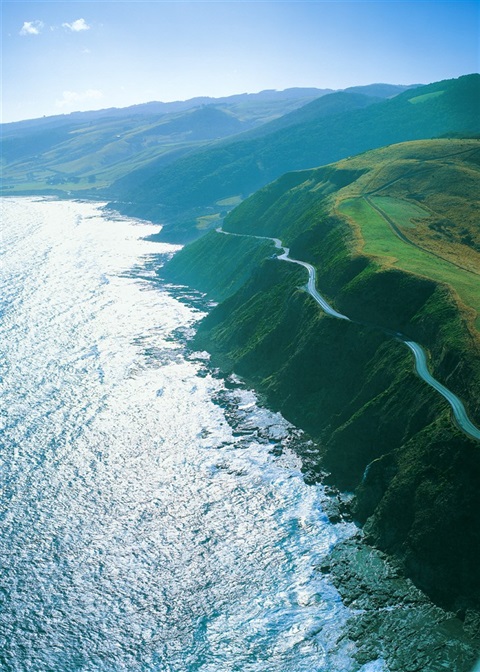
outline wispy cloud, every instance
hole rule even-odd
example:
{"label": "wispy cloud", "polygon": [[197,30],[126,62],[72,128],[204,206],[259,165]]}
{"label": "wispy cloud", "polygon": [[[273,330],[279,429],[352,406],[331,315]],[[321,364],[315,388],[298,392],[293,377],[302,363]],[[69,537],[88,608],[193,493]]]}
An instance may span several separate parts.
{"label": "wispy cloud", "polygon": [[89,89],[82,92],[68,91],[64,91],[62,95],[62,99],[56,101],[55,103],[57,107],[62,108],[76,105],[78,103],[82,103],[86,101],[93,100],[98,100],[104,97],[102,91],[93,89]]}
{"label": "wispy cloud", "polygon": [[63,23],[62,26],[67,29],[73,32],[78,32],[88,30],[90,29],[90,27],[83,18],[79,18],[71,23]]}
{"label": "wispy cloud", "polygon": [[43,22],[39,20],[32,21],[25,21],[19,33],[21,36],[34,35],[38,35],[42,30],[44,26]]}

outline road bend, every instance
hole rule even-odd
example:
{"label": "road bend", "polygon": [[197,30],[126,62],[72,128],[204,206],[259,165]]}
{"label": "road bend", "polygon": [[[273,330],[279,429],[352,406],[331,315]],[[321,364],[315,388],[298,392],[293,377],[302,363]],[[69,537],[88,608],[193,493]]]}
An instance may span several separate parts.
{"label": "road bend", "polygon": [[[417,343],[398,333],[394,337],[408,347],[414,356],[415,369],[420,378],[434,389],[447,400],[452,410],[457,426],[469,437],[480,440],[480,431],[471,421],[461,400],[450,390],[433,377],[428,370],[427,359],[424,349]],[[281,240],[270,237],[226,232],[219,226],[216,231],[225,235],[241,237],[248,237],[260,240],[271,240],[277,249],[281,250],[282,254],[278,255],[277,259],[300,265],[308,271],[308,282],[305,289],[319,305],[325,313],[335,318],[355,322],[347,316],[335,310],[316,289],[316,270],[311,264],[300,260],[294,259],[289,256],[290,250],[282,244]],[[392,336],[391,332],[378,328]]]}

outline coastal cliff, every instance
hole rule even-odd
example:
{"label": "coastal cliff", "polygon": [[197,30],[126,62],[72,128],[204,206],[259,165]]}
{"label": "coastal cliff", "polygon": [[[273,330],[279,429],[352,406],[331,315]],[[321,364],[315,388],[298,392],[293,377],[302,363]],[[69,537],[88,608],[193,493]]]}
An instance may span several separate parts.
{"label": "coastal cliff", "polygon": [[[468,217],[461,217],[463,242],[456,239],[452,205],[448,213],[449,229],[441,246],[428,232],[439,233],[431,225],[448,219],[437,203],[433,222],[431,206],[436,196],[425,175],[429,168],[433,178],[453,154],[458,157],[455,171],[474,171],[478,141],[408,143],[312,171],[289,174],[254,195],[230,214],[223,228],[237,237],[215,232],[183,249],[161,272],[171,282],[189,283],[220,303],[202,320],[193,346],[211,351],[214,362],[226,372],[235,371],[262,393],[270,405],[311,435],[317,448],[302,456],[305,476],[310,482],[321,478],[354,495],[351,513],[364,528],[368,541],[401,561],[407,574],[438,603],[464,615],[480,608],[480,528],[477,513],[480,509],[480,443],[464,434],[453,422],[449,403],[416,375],[410,351],[394,335],[397,331],[419,342],[428,351],[431,372],[463,400],[473,422],[480,422],[480,351],[475,308],[464,280],[477,253],[476,240],[469,244]],[[352,217],[351,199],[382,193],[381,207],[390,208],[406,237],[407,256],[392,246],[385,216],[384,256],[378,252],[368,224]],[[317,270],[317,287],[351,322],[326,316],[305,291],[306,270],[277,260],[273,244],[243,235],[276,236],[291,247],[291,256],[311,263]],[[422,176],[422,199],[415,199],[416,217],[405,218],[405,209],[412,206],[411,174],[417,169]],[[440,282],[444,262],[451,265],[456,275],[451,282]],[[424,265],[416,273],[407,266],[419,252]],[[411,222],[416,223],[414,240]]]}

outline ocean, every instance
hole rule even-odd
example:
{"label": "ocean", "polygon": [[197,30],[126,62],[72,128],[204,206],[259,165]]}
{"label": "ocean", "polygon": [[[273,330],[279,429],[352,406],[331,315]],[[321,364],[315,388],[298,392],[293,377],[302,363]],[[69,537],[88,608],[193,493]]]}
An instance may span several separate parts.
{"label": "ocean", "polygon": [[155,270],[179,248],[145,240],[158,226],[121,217],[94,203],[29,197],[3,199],[0,316],[1,345],[0,554],[0,670],[45,672],[241,672],[369,672],[384,670],[380,660],[361,667],[352,660],[354,645],[341,637],[349,612],[318,567],[334,544],[356,532],[353,524],[329,522],[323,508],[327,495],[321,485],[305,485],[293,445],[307,440],[299,430],[259,403],[254,393],[235,377],[225,378],[210,365],[207,353],[191,352],[187,341],[206,308],[200,294],[162,284]]}

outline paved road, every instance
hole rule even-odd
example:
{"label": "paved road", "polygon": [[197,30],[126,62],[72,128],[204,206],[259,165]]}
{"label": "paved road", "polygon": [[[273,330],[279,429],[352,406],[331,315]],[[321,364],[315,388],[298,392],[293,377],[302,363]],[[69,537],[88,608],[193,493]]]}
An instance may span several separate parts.
{"label": "paved road", "polygon": [[416,370],[420,377],[444,397],[449,403],[451,407],[458,426],[467,434],[472,437],[480,440],[480,431],[469,419],[464,406],[460,399],[452,392],[433,377],[428,370],[425,352],[419,344],[401,337],[400,340],[406,344],[414,354]]}
{"label": "paved road", "polygon": [[[412,352],[414,356],[415,368],[420,378],[433,388],[447,400],[452,409],[454,417],[459,428],[470,437],[480,441],[480,431],[469,419],[462,401],[451,391],[434,378],[428,370],[426,354],[422,347],[401,334],[397,333],[395,338],[406,345]],[[225,232],[220,226],[216,232],[241,237],[249,237],[262,240],[270,240],[274,243],[276,248],[284,251],[276,258],[302,266],[308,271],[308,282],[306,286],[307,291],[328,315],[340,319],[351,321],[348,317],[335,310],[318,292],[316,288],[316,272],[314,267],[306,262],[291,258],[289,254],[289,248],[284,247],[281,241],[275,238]]]}
{"label": "paved road", "polygon": [[327,314],[336,318],[350,321],[350,318],[340,313],[330,306],[330,305],[318,292],[316,288],[316,272],[313,266],[305,262],[298,260],[289,257],[289,249],[279,245],[284,250],[283,254],[279,255],[278,259],[290,262],[302,266],[307,269],[309,277],[306,288],[308,292]]}

